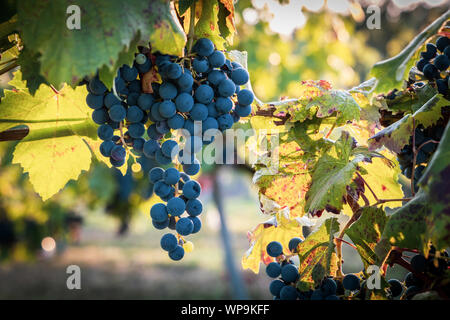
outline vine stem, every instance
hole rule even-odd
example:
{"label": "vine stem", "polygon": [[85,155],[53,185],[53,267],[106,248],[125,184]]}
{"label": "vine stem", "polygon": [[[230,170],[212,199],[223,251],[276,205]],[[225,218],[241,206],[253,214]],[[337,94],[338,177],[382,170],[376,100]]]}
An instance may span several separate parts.
{"label": "vine stem", "polygon": [[409,201],[412,200],[412,197],[408,197],[410,198],[406,198],[390,199],[380,199],[375,203],[371,206],[374,206],[385,203],[390,202],[403,201],[401,202],[405,201]]}
{"label": "vine stem", "polygon": [[375,200],[378,201],[378,198],[375,193],[370,186],[365,180],[362,176],[357,170],[356,173],[358,177],[359,177],[368,188],[372,194]]}
{"label": "vine stem", "polygon": [[19,66],[17,62],[15,62],[10,65],[0,70],[0,75],[4,74]]}
{"label": "vine stem", "polygon": [[120,138],[121,141],[125,149],[129,149],[128,148],[124,139],[123,132],[123,124],[122,120],[119,124]]}
{"label": "vine stem", "polygon": [[188,55],[191,53],[192,49],[194,36],[195,20],[195,11],[196,1],[193,1],[193,2],[190,8],[190,15],[189,32],[187,36],[188,40]]}

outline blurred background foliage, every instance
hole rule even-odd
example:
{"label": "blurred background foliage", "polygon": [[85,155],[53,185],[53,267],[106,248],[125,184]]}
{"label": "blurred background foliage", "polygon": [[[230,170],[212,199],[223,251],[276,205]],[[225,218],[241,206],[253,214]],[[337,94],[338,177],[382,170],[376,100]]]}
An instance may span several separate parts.
{"label": "blurred background foliage", "polygon": [[[0,142],[0,298],[177,298],[182,299],[233,298],[224,261],[223,244],[220,237],[221,217],[212,198],[212,175],[217,174],[223,185],[222,195],[235,257],[238,261],[248,247],[246,232],[268,218],[260,214],[256,192],[252,188],[250,171],[244,171],[228,166],[219,172],[207,167],[199,179],[205,191],[201,197],[206,206],[202,232],[192,238],[196,248],[180,263],[172,263],[159,247],[159,231],[152,228],[148,214],[151,204],[156,201],[145,176],[130,169],[125,176],[97,162],[93,163],[90,171],[81,175],[78,181],[72,181],[58,194],[44,203],[34,191],[19,166],[10,164],[15,143]],[[299,81],[310,79],[328,79],[337,88],[350,88],[367,79],[369,70],[374,63],[397,54],[423,28],[447,10],[448,2],[436,0],[424,1],[405,0],[387,1],[347,1],[293,0],[289,1],[241,0],[236,3],[236,22],[237,32],[232,49],[248,51],[248,64],[253,88],[260,99],[270,101],[285,96],[296,97]],[[258,276],[245,272],[243,276],[251,298],[270,298],[267,288],[269,279],[262,274]],[[68,291],[65,285],[65,268],[71,264],[81,265],[83,275],[81,291]],[[366,25],[367,7],[376,3],[381,9],[381,29],[369,30]],[[344,247],[345,272],[359,272],[363,266],[350,247]],[[149,168],[154,164],[141,158],[140,165]],[[0,87],[6,87],[9,78],[1,77]],[[393,273],[404,271],[393,269]]]}

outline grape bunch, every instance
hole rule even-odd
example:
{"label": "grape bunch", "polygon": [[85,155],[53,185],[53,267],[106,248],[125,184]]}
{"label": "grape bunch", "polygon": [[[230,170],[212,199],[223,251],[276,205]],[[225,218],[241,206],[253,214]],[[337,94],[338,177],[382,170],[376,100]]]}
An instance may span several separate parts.
{"label": "grape bunch", "polygon": [[409,179],[411,179],[414,170],[414,181],[413,181],[415,192],[419,191],[417,183],[421,178],[425,170],[427,164],[430,160],[437,148],[437,144],[432,141],[439,141],[443,134],[445,127],[445,119],[440,119],[436,125],[425,128],[423,125],[419,125],[414,132],[414,143],[417,154],[416,159],[415,166],[413,169],[414,153],[412,145],[413,143],[413,138],[411,137],[408,145],[404,146],[397,155],[401,171]]}
{"label": "grape bunch", "polygon": [[426,46],[426,51],[421,53],[421,59],[417,62],[416,66],[419,71],[423,72],[424,77],[430,81],[434,81],[438,92],[445,96],[449,96],[449,74],[448,69],[450,65],[450,37],[442,36],[437,39],[436,44],[428,43]]}
{"label": "grape bunch", "polygon": [[[249,74],[243,66],[226,58],[223,52],[215,49],[214,45],[209,39],[201,38],[193,45],[191,54],[186,48],[184,57],[154,53],[149,48],[140,48],[140,53],[136,55],[133,66],[123,65],[118,71],[111,91],[96,76],[87,83],[88,94],[86,100],[89,107],[93,109],[92,120],[99,125],[97,134],[102,141],[100,151],[103,156],[109,157],[112,166],[119,167],[125,164],[127,154],[147,157],[156,161],[161,166],[152,168],[148,173],[149,183],[153,184],[153,192],[165,203],[157,203],[151,209],[150,214],[154,227],[161,230],[167,228],[176,231],[176,235],[169,233],[164,235],[161,240],[161,246],[173,260],[181,260],[185,252],[193,249],[192,243],[183,238],[197,232],[201,229],[201,221],[198,217],[204,207],[198,198],[201,191],[201,184],[189,178],[200,172],[200,163],[196,156],[203,146],[213,142],[216,134],[231,128],[236,121],[251,114],[254,97],[252,91],[242,88],[249,80]],[[153,81],[148,84],[149,77]]]}

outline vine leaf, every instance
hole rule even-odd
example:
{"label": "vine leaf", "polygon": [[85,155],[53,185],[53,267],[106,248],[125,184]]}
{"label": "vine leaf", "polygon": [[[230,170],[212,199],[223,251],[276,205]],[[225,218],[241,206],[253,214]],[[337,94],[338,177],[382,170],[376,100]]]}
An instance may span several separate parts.
{"label": "vine leaf", "polygon": [[41,66],[40,73],[45,76],[48,82],[57,86],[64,82],[75,86],[83,77],[93,75],[105,64],[111,69],[118,59],[120,53],[124,47],[129,48],[132,41],[140,30],[141,42],[146,45],[150,39],[156,48],[166,53],[180,54],[186,40],[186,36],[179,25],[173,20],[171,2],[163,0],[132,0],[125,2],[118,0],[81,0],[77,2],[82,12],[80,30],[71,30],[66,26],[67,14],[67,3],[63,2],[28,0],[19,0],[18,5],[18,12],[21,34],[24,42],[28,47],[41,54],[40,60]]}
{"label": "vine leaf", "polygon": [[331,274],[336,272],[336,266],[337,258],[335,253],[334,234],[339,231],[339,224],[337,218],[329,218],[323,222],[321,226],[316,231],[312,233],[298,246],[300,261],[299,271],[300,275],[299,281],[297,284],[298,288],[303,291],[314,288],[314,284],[322,280],[324,276]]}
{"label": "vine leaf", "polygon": [[267,264],[275,260],[267,254],[266,249],[269,242],[274,241],[279,241],[283,247],[284,253],[289,253],[287,250],[290,239],[294,237],[302,237],[302,226],[299,220],[289,218],[289,215],[286,211],[280,210],[276,216],[265,222],[258,225],[250,232],[248,232],[248,237],[250,244],[250,248],[242,258],[241,262],[243,269],[249,269],[256,273],[260,272],[259,271],[261,261],[266,264]]}
{"label": "vine leaf", "polygon": [[40,64],[39,62],[40,54],[31,50],[27,47],[24,47],[21,51],[18,57],[18,63],[24,79],[31,94],[34,95],[39,88],[42,83],[48,85],[48,83],[44,77],[40,73]]}
{"label": "vine leaf", "polygon": [[377,149],[384,145],[388,149],[396,153],[399,153],[403,147],[409,143],[413,129],[413,119],[414,117],[416,127],[421,124],[426,128],[435,124],[442,116],[442,109],[450,104],[450,102],[438,94],[429,100],[413,114],[408,114],[399,120],[370,137],[369,144],[370,149]]}
{"label": "vine leaf", "polygon": [[218,50],[222,50],[225,48],[224,45],[225,40],[221,37],[218,23],[219,5],[218,1],[203,0],[199,0],[197,3],[196,8],[201,9],[200,17],[195,26],[195,36],[198,38],[207,38],[211,40],[216,46]]}
{"label": "vine leaf", "polygon": [[45,200],[49,198],[56,193],[71,179],[77,179],[82,170],[88,170],[91,162],[91,152],[82,137],[96,138],[96,126],[90,119],[90,110],[84,102],[87,92],[84,86],[75,89],[65,86],[56,94],[52,88],[42,84],[33,98],[21,77],[21,73],[17,72],[14,78],[9,84],[16,88],[12,90],[5,90],[5,98],[1,100],[0,117],[0,131],[20,125],[27,125],[31,132],[16,146],[13,156],[13,163],[20,164],[29,175],[30,180],[36,192]]}
{"label": "vine leaf", "polygon": [[430,213],[427,217],[427,233],[428,237],[439,250],[444,249],[450,246],[450,197],[449,193],[450,187],[450,125],[448,123],[438,147],[426,169],[422,178],[418,183],[428,195],[430,203]]}
{"label": "vine leaf", "polygon": [[[425,234],[426,230],[425,219],[429,212],[429,200],[427,194],[423,190],[419,190],[415,197],[406,204],[394,212],[387,222],[381,238],[387,240],[392,245],[404,248],[410,248],[425,249],[427,243]],[[379,245],[385,245],[385,241],[381,241]]]}
{"label": "vine leaf", "polygon": [[[381,152],[384,158],[376,157],[372,158],[371,162],[364,162],[359,164],[360,171],[363,172],[363,177],[364,179],[379,199],[402,199],[404,196],[399,179],[399,175],[401,171],[395,156],[386,150]],[[394,208],[402,206],[402,201],[397,202],[390,202],[386,203],[387,207]],[[366,190],[365,194],[370,203],[376,202],[376,200],[372,194],[372,193]]]}
{"label": "vine leaf", "polygon": [[380,265],[382,261],[380,261],[374,250],[375,246],[381,240],[381,234],[384,229],[387,219],[387,217],[383,209],[375,207],[362,207],[359,212],[361,215],[358,220],[351,225],[346,231],[346,233],[350,238],[356,247],[359,254],[366,268],[370,265]]}
{"label": "vine leaf", "polygon": [[234,22],[234,2],[231,0],[219,0],[218,26],[222,37],[226,40],[229,45],[233,45],[233,40],[236,29]]}
{"label": "vine leaf", "polygon": [[378,81],[375,90],[376,93],[387,92],[395,88],[399,89],[402,85],[403,79],[407,78],[407,75],[410,69],[413,65],[416,57],[418,57],[418,53],[427,39],[436,34],[439,29],[450,16],[450,10],[449,10],[431,24],[411,41],[399,54],[389,59],[376,63],[372,68],[370,72],[371,76],[376,77]]}
{"label": "vine leaf", "polygon": [[344,90],[334,90],[329,82],[322,80],[317,81],[310,80],[306,81],[302,81],[299,88],[300,96],[297,101],[282,105],[277,108],[277,112],[281,113],[286,112],[291,115],[290,122],[300,121],[302,122],[308,119],[312,119],[314,116],[319,118],[336,117],[336,125],[340,125],[344,124],[348,121],[359,120],[360,114],[360,106],[349,92]]}
{"label": "vine leaf", "polygon": [[338,214],[343,206],[343,200],[346,193],[346,187],[350,184],[357,167],[357,163],[364,160],[364,156],[359,154],[350,159],[352,155],[353,139],[347,132],[343,131],[339,140],[337,140],[333,147],[328,153],[323,155],[318,161],[314,169],[311,186],[306,195],[306,201],[305,210],[314,215],[318,212],[325,210]]}

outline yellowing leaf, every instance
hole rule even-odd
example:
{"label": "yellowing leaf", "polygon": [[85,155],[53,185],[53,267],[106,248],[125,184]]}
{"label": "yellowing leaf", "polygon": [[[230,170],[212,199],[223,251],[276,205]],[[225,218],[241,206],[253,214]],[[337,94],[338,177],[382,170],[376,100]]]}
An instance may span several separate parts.
{"label": "yellowing leaf", "polygon": [[241,262],[243,269],[249,269],[256,273],[260,272],[259,271],[261,261],[266,264],[274,260],[275,259],[267,255],[266,248],[269,242],[274,241],[279,241],[283,246],[283,251],[288,254],[288,244],[291,238],[296,237],[302,237],[302,227],[298,220],[292,220],[283,216],[282,212],[275,217],[264,223],[259,224],[255,229],[248,233],[248,237],[250,242],[251,247],[242,258]]}

